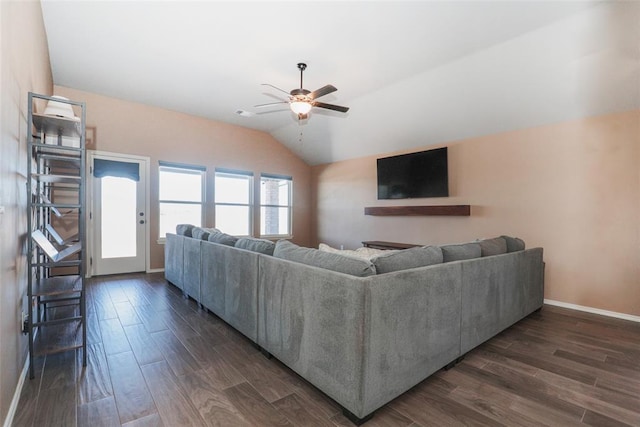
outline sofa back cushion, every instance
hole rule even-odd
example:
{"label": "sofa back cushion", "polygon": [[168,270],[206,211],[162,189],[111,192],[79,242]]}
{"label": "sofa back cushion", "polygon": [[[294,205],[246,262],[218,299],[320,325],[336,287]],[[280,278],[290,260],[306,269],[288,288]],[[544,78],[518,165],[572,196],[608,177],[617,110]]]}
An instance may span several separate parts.
{"label": "sofa back cushion", "polygon": [[188,237],[192,237],[192,231],[195,226],[191,224],[178,224],[176,227],[176,234]]}
{"label": "sofa back cushion", "polygon": [[525,249],[525,242],[521,239],[520,238],[503,235],[504,236],[500,236],[505,239],[507,247],[507,252],[511,253],[512,252],[521,251]]}
{"label": "sofa back cushion", "polygon": [[503,254],[507,253],[507,243],[505,239],[501,237],[496,238],[479,240],[477,243],[481,246],[481,256],[483,257]]}
{"label": "sofa back cushion", "polygon": [[229,246],[234,246],[238,240],[238,238],[219,231],[220,230],[216,230],[210,233],[207,240],[212,242]]}
{"label": "sofa back cushion", "polygon": [[209,235],[212,233],[218,232],[218,230],[214,228],[210,228],[194,227],[191,231],[192,237],[199,240],[208,240]]}
{"label": "sofa back cushion", "polygon": [[443,245],[439,247],[442,249],[443,255],[443,259],[445,263],[447,262],[463,260],[469,259],[480,258],[482,253],[480,245],[477,243],[465,243],[463,244],[459,244]]}
{"label": "sofa back cushion", "polygon": [[425,246],[423,247],[418,247],[397,251],[392,251],[387,254],[381,254],[372,259],[372,261],[376,269],[377,274],[387,273],[395,271],[421,267],[435,264],[439,264],[443,262],[443,252],[441,248],[436,246]]}
{"label": "sofa back cushion", "polygon": [[271,241],[265,239],[249,238],[240,238],[236,241],[234,246],[238,248],[260,253],[268,255],[273,255],[275,247],[275,243]]}
{"label": "sofa back cushion", "polygon": [[286,240],[279,240],[276,244],[273,256],[279,258],[325,269],[361,277],[371,276],[376,274],[375,268],[371,261],[354,257],[349,257],[334,253],[326,252],[311,248],[301,247]]}

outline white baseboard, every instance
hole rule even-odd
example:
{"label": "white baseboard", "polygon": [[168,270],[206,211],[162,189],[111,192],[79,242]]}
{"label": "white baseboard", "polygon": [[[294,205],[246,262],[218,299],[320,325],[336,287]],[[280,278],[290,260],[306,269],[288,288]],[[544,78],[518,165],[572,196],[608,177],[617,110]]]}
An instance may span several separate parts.
{"label": "white baseboard", "polygon": [[20,375],[19,381],[16,388],[11,404],[3,425],[5,427],[9,427],[13,424],[13,420],[18,406],[21,395],[22,389],[29,370],[29,355],[27,354],[23,369]]}
{"label": "white baseboard", "polygon": [[595,314],[627,320],[640,323],[640,316],[631,315],[629,314],[610,311],[568,303],[563,302],[554,300],[544,299],[544,303],[550,305],[571,309]]}
{"label": "white baseboard", "polygon": [[154,269],[150,269],[145,272],[147,273],[158,273],[163,272],[166,270],[163,268],[158,268]]}

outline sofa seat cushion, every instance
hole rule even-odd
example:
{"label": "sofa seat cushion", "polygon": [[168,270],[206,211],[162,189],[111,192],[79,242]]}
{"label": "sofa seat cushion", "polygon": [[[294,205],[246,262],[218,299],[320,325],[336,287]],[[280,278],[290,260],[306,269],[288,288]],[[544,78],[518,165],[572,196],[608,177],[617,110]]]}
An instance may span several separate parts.
{"label": "sofa seat cushion", "polygon": [[439,246],[442,250],[443,254],[443,259],[445,263],[447,262],[471,259],[480,258],[482,254],[480,244],[471,242],[473,243],[456,244],[446,245]]}
{"label": "sofa seat cushion", "polygon": [[402,270],[427,266],[435,264],[441,264],[443,261],[443,252],[441,248],[436,246],[424,246],[422,247],[416,247],[404,250],[394,251],[376,256],[372,261],[376,269],[377,274],[387,273]]}
{"label": "sofa seat cushion", "polygon": [[216,231],[210,233],[207,240],[211,242],[225,245],[230,246],[234,246],[238,240],[238,238],[234,236],[229,235],[218,230],[214,230]]}
{"label": "sofa seat cushion", "polygon": [[260,253],[268,255],[273,255],[275,247],[275,243],[269,240],[264,239],[250,238],[240,238],[236,241],[234,246],[238,248]]}
{"label": "sofa seat cushion", "polygon": [[361,277],[371,276],[376,274],[375,267],[371,261],[354,257],[344,256],[340,254],[321,251],[317,249],[311,248],[301,247],[286,240],[279,240],[276,244],[273,256],[279,258],[325,269]]}
{"label": "sofa seat cushion", "polygon": [[176,227],[176,233],[177,235],[181,235],[187,237],[192,237],[192,231],[195,227],[194,225],[190,224],[178,224]]}
{"label": "sofa seat cushion", "polygon": [[481,256],[483,257],[503,254],[507,253],[507,243],[505,239],[501,237],[496,237],[498,238],[478,240],[477,242],[481,248]]}
{"label": "sofa seat cushion", "polygon": [[514,252],[521,251],[525,249],[525,242],[521,239],[520,238],[503,235],[504,236],[500,236],[505,239],[507,247],[507,252],[509,253]]}

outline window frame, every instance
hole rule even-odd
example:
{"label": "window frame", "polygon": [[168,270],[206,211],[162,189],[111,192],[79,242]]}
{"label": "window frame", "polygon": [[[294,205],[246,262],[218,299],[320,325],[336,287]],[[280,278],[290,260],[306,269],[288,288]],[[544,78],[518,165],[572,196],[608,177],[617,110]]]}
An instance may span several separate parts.
{"label": "window frame", "polygon": [[[263,180],[273,180],[288,181],[288,204],[285,205],[281,204],[262,204],[262,194],[260,200],[260,231],[259,229],[260,238],[270,239],[283,238],[293,238],[293,177],[289,176],[265,173],[261,173],[260,178],[260,189],[262,193],[262,187]],[[263,234],[262,225],[263,218],[262,217],[262,208],[269,208],[267,207],[284,208],[288,208],[288,215],[287,234]]]}
{"label": "window frame", "polygon": [[[217,215],[217,206],[225,206],[248,207],[248,225],[247,223],[248,234],[244,235],[233,235],[236,237],[252,237],[254,233],[254,176],[253,172],[232,169],[220,168],[216,168],[214,174],[214,196],[213,200],[214,210],[214,227],[224,232],[226,231],[223,228],[219,227]],[[218,202],[216,198],[218,193],[217,184],[217,180],[218,176],[232,178],[237,178],[241,177],[247,179],[248,191],[248,203]]]}
{"label": "window frame", "polygon": [[[200,205],[200,227],[205,223],[206,191],[206,167],[200,166],[174,163],[159,161],[158,174],[158,243],[163,244],[166,240],[166,235],[161,237],[160,223],[161,207],[163,203],[174,204]],[[201,187],[200,202],[183,201],[164,199],[161,198],[161,180],[160,176],[163,171],[182,173],[192,175],[200,175],[201,183]]]}

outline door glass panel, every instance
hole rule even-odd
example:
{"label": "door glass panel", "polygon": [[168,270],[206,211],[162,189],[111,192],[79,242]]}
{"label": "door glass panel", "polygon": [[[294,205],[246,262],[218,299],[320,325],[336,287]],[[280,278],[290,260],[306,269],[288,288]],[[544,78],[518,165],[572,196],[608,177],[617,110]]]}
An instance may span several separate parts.
{"label": "door glass panel", "polygon": [[127,178],[109,177],[102,177],[101,182],[101,258],[135,257],[137,252],[136,241],[137,214],[136,209],[136,182]]}

